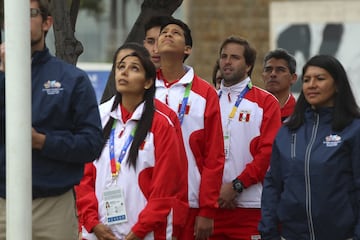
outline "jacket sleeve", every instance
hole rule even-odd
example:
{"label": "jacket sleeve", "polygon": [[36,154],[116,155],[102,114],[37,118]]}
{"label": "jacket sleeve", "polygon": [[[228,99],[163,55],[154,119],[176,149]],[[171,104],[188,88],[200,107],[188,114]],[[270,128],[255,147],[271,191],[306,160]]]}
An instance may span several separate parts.
{"label": "jacket sleeve", "polygon": [[81,231],[82,226],[84,226],[86,230],[90,233],[95,226],[100,223],[98,216],[98,203],[95,192],[96,169],[93,163],[87,163],[85,166],[84,175],[79,185],[75,186],[76,198],[76,203],[78,211],[79,221],[79,230]]}
{"label": "jacket sleeve", "polygon": [[[359,149],[360,143],[360,133],[358,130],[355,134],[354,132],[354,137],[355,139],[351,142],[353,143],[351,152],[351,156],[353,171],[354,178],[356,191],[357,193],[357,198],[358,206],[360,203],[360,147]],[[360,208],[358,208],[357,219],[357,220],[354,231],[354,235],[353,239],[356,240],[360,240]]]}
{"label": "jacket sleeve", "polygon": [[273,142],[278,131],[281,125],[280,108],[278,103],[276,99],[272,95],[268,95],[264,101],[263,118],[260,129],[260,135],[252,140],[250,144],[250,150],[253,160],[249,163],[246,166],[242,173],[238,176],[239,180],[243,183],[245,188],[263,181],[266,173],[268,169],[271,155],[272,147]]}
{"label": "jacket sleeve", "polygon": [[275,141],[273,148],[270,166],[270,168],[265,177],[262,195],[261,206],[261,214],[262,218],[259,224],[259,231],[263,240],[280,240],[280,234],[278,230],[278,226],[279,222],[277,218],[277,207],[280,200],[280,196],[282,189],[281,172],[280,161],[276,143]]}
{"label": "jacket sleeve", "polygon": [[71,114],[71,120],[73,124],[72,129],[67,129],[53,130],[45,132],[46,138],[44,146],[41,152],[44,156],[61,161],[65,161],[75,163],[81,163],[90,162],[97,158],[99,155],[103,146],[102,130],[98,107],[94,90],[88,78],[84,73],[73,80],[76,81],[71,97]]}
{"label": "jacket sleeve", "polygon": [[[5,144],[5,76],[4,72],[0,72],[0,145]],[[2,149],[4,152],[5,150],[6,149]],[[1,158],[1,154],[0,156]],[[0,150],[1,152],[1,149]]]}
{"label": "jacket sleeve", "polygon": [[198,215],[209,218],[214,218],[216,209],[218,206],[218,200],[222,183],[223,170],[225,161],[224,148],[223,135],[219,102],[216,92],[213,88],[209,88],[204,118],[205,143],[204,148],[204,158],[202,163],[200,188],[199,197],[199,203],[200,211]]}
{"label": "jacket sleeve", "polygon": [[[164,126],[159,126],[154,130],[155,156],[155,164],[152,173],[151,183],[146,183],[151,185],[149,189],[147,206],[139,213],[138,222],[131,228],[137,237],[143,238],[148,232],[155,231],[161,226],[165,226],[172,223],[167,222],[168,217],[172,215],[172,219],[176,229],[182,224],[186,218],[188,209],[187,192],[188,187],[187,180],[187,161],[180,156],[185,156],[184,148],[180,144],[178,135],[175,128],[169,125],[168,127]],[[141,184],[141,175],[139,175],[139,181]],[[145,170],[139,174],[146,174]]]}

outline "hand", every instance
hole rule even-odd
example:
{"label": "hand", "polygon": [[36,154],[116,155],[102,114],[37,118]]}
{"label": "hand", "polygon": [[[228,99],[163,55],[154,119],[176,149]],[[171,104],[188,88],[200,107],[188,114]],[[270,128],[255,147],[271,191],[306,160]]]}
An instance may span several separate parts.
{"label": "hand", "polygon": [[140,238],[139,238],[131,231],[130,231],[125,238],[125,240],[140,240]]}
{"label": "hand", "polygon": [[32,148],[35,149],[41,150],[43,148],[45,141],[46,136],[44,134],[38,133],[33,127],[32,129]]}
{"label": "hand", "polygon": [[93,231],[96,236],[99,240],[117,240],[116,236],[114,235],[109,227],[101,223],[97,225],[93,228]]}
{"label": "hand", "polygon": [[6,72],[5,71],[5,43],[2,43],[0,46],[0,71]]}
{"label": "hand", "polygon": [[220,193],[219,199],[218,201],[220,208],[231,209],[232,209],[236,208],[235,199],[237,195],[237,193],[233,188],[233,187],[232,183],[224,183],[221,188]]}
{"label": "hand", "polygon": [[214,224],[214,220],[212,219],[200,216],[197,216],[195,221],[194,234],[196,240],[204,240],[208,239],[213,232]]}

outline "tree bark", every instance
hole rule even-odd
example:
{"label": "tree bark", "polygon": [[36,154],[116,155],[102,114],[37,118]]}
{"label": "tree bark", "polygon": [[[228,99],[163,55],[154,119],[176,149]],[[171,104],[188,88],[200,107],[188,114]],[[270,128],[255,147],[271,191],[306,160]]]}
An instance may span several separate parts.
{"label": "tree bark", "polygon": [[80,41],[77,40],[74,35],[77,16],[79,10],[80,0],[72,0],[70,9],[67,3],[69,1],[59,1],[55,0],[50,2],[50,6],[54,22],[53,25],[55,40],[56,56],[72,64],[76,64],[78,58],[83,51],[83,47]]}
{"label": "tree bark", "polygon": [[141,11],[125,42],[137,42],[142,44],[144,37],[145,37],[144,28],[145,23],[152,17],[158,15],[171,16],[180,5],[182,4],[183,0],[144,0],[141,6]]}

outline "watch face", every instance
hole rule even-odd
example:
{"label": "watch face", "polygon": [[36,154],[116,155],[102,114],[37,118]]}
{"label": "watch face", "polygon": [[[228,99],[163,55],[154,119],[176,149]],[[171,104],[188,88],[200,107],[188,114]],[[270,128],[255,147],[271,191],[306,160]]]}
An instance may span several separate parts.
{"label": "watch face", "polygon": [[239,193],[241,193],[243,191],[243,187],[242,183],[238,180],[234,180],[233,185],[234,190],[238,192]]}

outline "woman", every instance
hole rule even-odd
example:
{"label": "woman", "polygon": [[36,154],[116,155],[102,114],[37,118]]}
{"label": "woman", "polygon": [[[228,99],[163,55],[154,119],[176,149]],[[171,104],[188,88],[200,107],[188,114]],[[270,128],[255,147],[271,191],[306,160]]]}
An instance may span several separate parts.
{"label": "woman", "polygon": [[115,82],[117,93],[113,98],[100,106],[100,112],[104,129],[104,137],[108,140],[99,159],[86,166],[84,178],[76,189],[78,200],[77,200],[82,228],[82,238],[87,239],[168,239],[174,236],[172,222],[178,223],[180,219],[185,219],[187,206],[187,198],[183,196],[187,191],[186,159],[181,158],[186,154],[174,125],[179,125],[170,119],[168,109],[157,106],[154,101],[156,70],[145,48],[131,51],[124,56],[122,46],[115,54],[113,63]]}
{"label": "woman", "polygon": [[276,138],[273,148],[270,169],[266,175],[262,197],[262,218],[259,227],[263,240],[272,239],[300,240],[305,239],[320,239],[333,240],[360,239],[359,203],[360,195],[360,114],[345,71],[340,62],[332,56],[319,55],[310,59],[303,68],[302,89],[293,114],[280,130]]}
{"label": "woman", "polygon": [[219,61],[220,60],[217,60],[213,68],[212,77],[212,81],[213,85],[217,91],[218,90],[220,89],[220,88],[222,77],[220,70]]}

